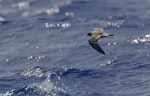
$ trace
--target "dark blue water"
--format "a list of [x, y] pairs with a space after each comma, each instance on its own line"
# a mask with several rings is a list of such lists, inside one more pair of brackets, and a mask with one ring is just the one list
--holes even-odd
[[[150, 0], [20, 0], [0, 0], [0, 73], [0, 96], [149, 96], [150, 94], [150, 5]], [[114, 37], [110, 38], [101, 39], [99, 43], [106, 53], [106, 55], [101, 54], [92, 49], [87, 40], [88, 40], [87, 33], [93, 30], [96, 27], [104, 28], [105, 31], [110, 34], [114, 34]]]

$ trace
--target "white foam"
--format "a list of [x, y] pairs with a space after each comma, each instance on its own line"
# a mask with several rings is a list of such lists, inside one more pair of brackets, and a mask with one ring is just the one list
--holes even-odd
[[3, 22], [7, 20], [2, 17], [0, 17], [0, 22]]
[[139, 38], [141, 37], [139, 37], [135, 39], [131, 40], [131, 44], [132, 44], [145, 43], [150, 42], [150, 34], [149, 34], [145, 35], [146, 36]]
[[[56, 84], [56, 82], [52, 82], [51, 77], [52, 73], [51, 72], [47, 72], [47, 78], [41, 83], [36, 83], [32, 84], [31, 88], [32, 87], [35, 88], [35, 87], [43, 93], [50, 94], [50, 96], [58, 96], [57, 93], [62, 92], [62, 93], [66, 93], [67, 91], [66, 90], [67, 88], [61, 81], [61, 77], [57, 76], [59, 77], [57, 77], [59, 81], [58, 80]], [[60, 87], [58, 86], [57, 85], [58, 82], [61, 82], [61, 85]]]
[[19, 74], [27, 77], [31, 77], [34, 76], [39, 78], [44, 76], [45, 75], [43, 71], [39, 68], [38, 67], [36, 68], [32, 68], [25, 70], [24, 70]]
[[8, 92], [10, 91], [4, 93], [0, 93], [0, 96], [12, 96], [13, 94], [13, 92]]
[[23, 1], [25, 2], [20, 2], [19, 1], [18, 6], [20, 10], [25, 9], [27, 9], [28, 8], [30, 4], [29, 1]]

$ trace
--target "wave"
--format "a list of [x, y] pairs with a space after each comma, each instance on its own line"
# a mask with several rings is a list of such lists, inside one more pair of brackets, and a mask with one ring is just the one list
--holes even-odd
[[[104, 75], [104, 73], [98, 70], [92, 69], [86, 70], [74, 68], [69, 68], [62, 66], [54, 68], [50, 71], [44, 68], [40, 68], [39, 66], [34, 66], [36, 67], [31, 67], [33, 68], [23, 70], [15, 76], [14, 75], [16, 83], [17, 82], [21, 81], [25, 83], [25, 82], [23, 81], [27, 79], [26, 83], [29, 83], [29, 85], [23, 84], [25, 85], [20, 88], [20, 87], [16, 89], [14, 88], [13, 90], [5, 92], [6, 93], [0, 93], [0, 96], [23, 96], [28, 95], [33, 96], [37, 95], [44, 96], [42, 95], [51, 96], [69, 96], [75, 94], [82, 94], [82, 95], [87, 93], [86, 86], [85, 87], [84, 85], [85, 89], [79, 90], [78, 89], [74, 90], [70, 88], [72, 86], [67, 86], [65, 79], [66, 78], [70, 79], [70, 80], [74, 78], [75, 79], [86, 77], [97, 78], [99, 78]], [[75, 87], [73, 84], [72, 87]], [[78, 87], [82, 87], [80, 86], [75, 86]], [[17, 83], [16, 86], [18, 86]], [[16, 78], [17, 76], [17, 80]]]
[[[37, 95], [40, 96], [46, 95], [47, 96], [85, 96], [96, 96], [98, 95], [107, 96], [105, 92], [105, 88], [103, 87], [106, 87], [106, 89], [110, 89], [112, 92], [110, 93], [113, 93], [114, 88], [118, 88], [118, 83], [123, 84], [130, 81], [123, 80], [125, 81], [119, 82], [122, 78], [127, 78], [125, 77], [131, 78], [135, 76], [137, 76], [139, 68], [146, 71], [142, 72], [145, 73], [149, 66], [149, 64], [142, 65], [142, 63], [132, 62], [126, 62], [122, 60], [113, 60], [115, 61], [107, 62], [104, 64], [98, 65], [97, 68], [91, 69], [83, 69], [61, 66], [50, 69], [44, 68], [37, 66], [28, 69], [20, 70], [19, 73], [14, 76], [8, 78], [12, 78], [10, 81], [14, 79], [15, 77], [15, 80], [11, 82], [18, 82], [13, 89], [4, 93], [0, 93], [0, 96], [24, 96], [28, 95], [33, 96]], [[118, 80], [115, 83], [114, 80]], [[96, 90], [100, 88], [102, 90]], [[130, 65], [130, 67], [127, 66]], [[21, 84], [18, 83], [21, 82]], [[105, 85], [102, 84], [105, 83]]]

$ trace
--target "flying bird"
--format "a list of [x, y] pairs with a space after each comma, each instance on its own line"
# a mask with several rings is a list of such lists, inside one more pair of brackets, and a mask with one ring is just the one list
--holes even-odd
[[92, 32], [87, 34], [89, 37], [88, 41], [91, 46], [97, 51], [103, 54], [105, 54], [104, 50], [98, 45], [98, 40], [101, 38], [105, 37], [109, 37], [113, 36], [113, 34], [109, 34], [105, 33], [103, 29], [101, 28], [94, 28]]

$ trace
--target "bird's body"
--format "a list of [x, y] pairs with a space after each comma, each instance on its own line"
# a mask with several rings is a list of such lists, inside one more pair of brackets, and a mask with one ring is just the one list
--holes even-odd
[[90, 37], [88, 41], [91, 46], [97, 51], [103, 54], [105, 54], [105, 53], [102, 48], [98, 45], [98, 40], [102, 37], [109, 37], [114, 35], [110, 34], [106, 34], [102, 28], [94, 28], [94, 30], [90, 33], [88, 33], [88, 37], [89, 35]]

